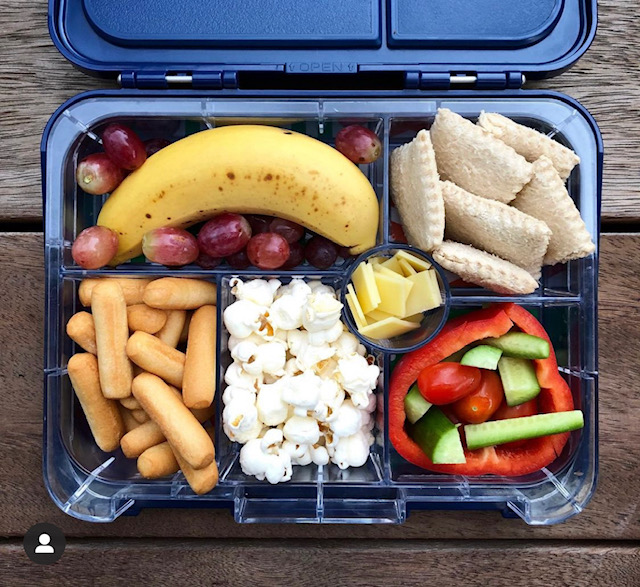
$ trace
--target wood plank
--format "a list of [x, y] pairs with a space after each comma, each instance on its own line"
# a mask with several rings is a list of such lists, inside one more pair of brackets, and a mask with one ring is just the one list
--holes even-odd
[[505, 520], [496, 512], [413, 512], [402, 526], [373, 526], [237, 525], [228, 511], [164, 509], [143, 511], [138, 517], [124, 517], [111, 524], [96, 525], [77, 521], [60, 512], [49, 498], [43, 485], [41, 469], [43, 296], [42, 237], [38, 234], [2, 233], [0, 237], [0, 330], [0, 480], [0, 536], [21, 536], [35, 522], [48, 521], [61, 527], [68, 536], [193, 537], [240, 538], [455, 538], [541, 538], [640, 539], [640, 518], [637, 489], [640, 485], [640, 429], [635, 422], [635, 415], [640, 412], [640, 398], [635, 383], [640, 380], [640, 309], [637, 292], [640, 287], [640, 235], [604, 235], [601, 241], [600, 336], [600, 482], [594, 498], [585, 511], [564, 524], [551, 527], [527, 527], [521, 520]]
[[637, 587], [640, 574], [640, 548], [636, 545], [585, 545], [567, 542], [536, 543], [528, 542], [422, 542], [292, 541], [235, 541], [228, 543], [207, 540], [187, 541], [166, 540], [150, 541], [105, 541], [69, 542], [61, 559], [52, 566], [36, 566], [25, 556], [21, 543], [0, 546], [0, 575], [11, 576], [11, 586], [53, 585], [74, 587], [79, 584], [120, 585], [154, 584], [159, 585], [280, 585], [285, 584], [329, 586], [350, 584], [354, 587], [376, 585], [422, 586], [426, 584], [472, 587], [495, 587], [565, 585]]
[[[0, 54], [3, 66], [0, 75], [2, 87], [2, 123], [0, 133], [0, 222], [38, 222], [42, 219], [41, 206], [39, 150], [40, 135], [50, 115], [66, 99], [84, 90], [115, 87], [112, 81], [95, 79], [78, 72], [57, 52], [48, 35], [46, 19], [47, 3], [16, 0], [3, 0], [3, 9], [0, 13]], [[640, 13], [640, 3], [602, 0], [599, 4], [600, 17], [598, 34], [592, 47], [573, 69], [553, 80], [530, 84], [531, 88], [542, 87], [561, 91], [579, 99], [594, 115], [602, 129], [607, 151], [604, 177], [603, 220], [608, 221], [640, 222], [640, 185], [636, 180], [640, 174], [640, 164], [637, 155], [640, 145], [640, 88], [638, 84], [636, 67], [640, 59], [640, 45], [635, 42]]]

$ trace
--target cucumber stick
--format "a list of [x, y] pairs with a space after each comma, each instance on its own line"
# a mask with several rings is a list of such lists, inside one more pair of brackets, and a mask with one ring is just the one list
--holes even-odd
[[561, 433], [583, 428], [584, 424], [583, 414], [579, 409], [574, 411], [543, 414], [502, 420], [490, 421], [481, 424], [465, 425], [464, 430], [467, 446], [470, 451], [485, 447]]
[[464, 451], [458, 428], [439, 408], [433, 405], [427, 412], [410, 430], [410, 435], [434, 464], [461, 464], [466, 462]]
[[423, 398], [419, 391], [417, 384], [414, 384], [405, 397], [404, 401], [405, 413], [409, 422], [413, 425], [424, 416], [427, 411], [431, 408], [432, 404]]

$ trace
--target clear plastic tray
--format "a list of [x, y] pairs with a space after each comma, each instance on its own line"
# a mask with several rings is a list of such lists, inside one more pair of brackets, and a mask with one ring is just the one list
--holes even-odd
[[[79, 193], [73, 176], [76, 161], [99, 148], [95, 136], [110, 120], [127, 121], [145, 138], [163, 136], [172, 140], [208, 127], [249, 122], [285, 126], [331, 143], [343, 122], [367, 124], [384, 139], [384, 155], [374, 164], [363, 167], [378, 194], [382, 217], [377, 244], [389, 243], [389, 153], [394, 147], [412, 139], [420, 128], [429, 128], [438, 107], [446, 107], [474, 120], [482, 110], [498, 112], [549, 134], [575, 150], [582, 160], [569, 179], [569, 189], [596, 244], [598, 240], [602, 150], [598, 130], [588, 113], [567, 97], [548, 93], [515, 92], [508, 98], [503, 94], [445, 93], [418, 98], [229, 98], [190, 94], [154, 96], [116, 92], [88, 94], [66, 104], [52, 118], [43, 137], [46, 280], [44, 479], [51, 497], [64, 512], [83, 520], [105, 522], [147, 506], [230, 507], [237, 522], [401, 523], [411, 509], [496, 509], [532, 524], [555, 524], [581, 511], [594, 491], [597, 474], [597, 254], [568, 264], [544, 269], [540, 287], [533, 295], [518, 297], [500, 296], [481, 289], [451, 288], [452, 310], [477, 307], [491, 301], [514, 301], [536, 311], [551, 336], [561, 370], [571, 385], [577, 409], [584, 410], [585, 429], [573, 433], [561, 456], [546, 469], [519, 478], [449, 476], [431, 473], [409, 464], [396, 453], [388, 439], [385, 388], [393, 355], [375, 355], [383, 373], [379, 384], [376, 438], [368, 461], [362, 468], [342, 471], [334, 465], [295, 467], [292, 481], [274, 486], [244, 476], [238, 464], [239, 445], [229, 442], [216, 419], [216, 454], [221, 480], [211, 494], [195, 496], [180, 473], [162, 480], [146, 481], [137, 474], [134, 460], [126, 459], [120, 451], [105, 455], [95, 445], [66, 373], [67, 360], [76, 350], [64, 331], [68, 318], [81, 307], [77, 297], [78, 282], [86, 276], [112, 275], [199, 276], [218, 283], [218, 313], [230, 303], [229, 279], [232, 275], [265, 277], [261, 271], [234, 272], [224, 265], [208, 272], [194, 266], [173, 270], [146, 263], [129, 263], [114, 270], [84, 271], [71, 260], [70, 245], [79, 231], [95, 223], [103, 199]], [[338, 287], [346, 274], [344, 261], [324, 272], [303, 265], [293, 271], [272, 274], [286, 281], [292, 276], [321, 276], [324, 281]], [[224, 368], [231, 362], [226, 348], [227, 332], [218, 329], [218, 390], [215, 401], [220, 415]]]

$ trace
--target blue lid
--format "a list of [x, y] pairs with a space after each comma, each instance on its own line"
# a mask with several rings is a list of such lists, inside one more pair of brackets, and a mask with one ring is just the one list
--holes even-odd
[[88, 72], [102, 75], [154, 71], [181, 73], [201, 71], [280, 71], [294, 73], [346, 73], [388, 71], [421, 71], [433, 73], [514, 72], [540, 77], [567, 68], [585, 51], [593, 38], [596, 26], [596, 0], [281, 0], [50, 0], [49, 21], [52, 38], [60, 51], [77, 66]]

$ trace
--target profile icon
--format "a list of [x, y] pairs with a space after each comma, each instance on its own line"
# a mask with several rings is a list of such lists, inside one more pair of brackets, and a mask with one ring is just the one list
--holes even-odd
[[37, 523], [28, 530], [23, 539], [23, 547], [26, 555], [32, 562], [41, 565], [48, 565], [53, 564], [59, 560], [63, 555], [66, 547], [66, 540], [62, 531], [55, 525], [48, 523]]
[[50, 545], [51, 539], [50, 535], [46, 533], [41, 533], [38, 538], [39, 544], [35, 549], [35, 554], [54, 554], [55, 550], [53, 546]]

